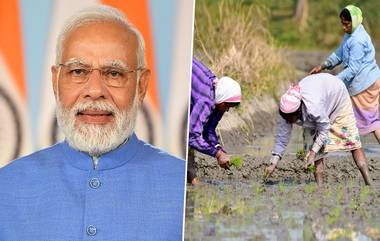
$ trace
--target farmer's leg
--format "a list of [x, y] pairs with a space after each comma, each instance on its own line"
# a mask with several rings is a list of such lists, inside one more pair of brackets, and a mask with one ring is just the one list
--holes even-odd
[[195, 160], [195, 156], [194, 151], [193, 149], [189, 149], [188, 156], [188, 161], [187, 159], [188, 164], [187, 173], [187, 182], [195, 185], [198, 182], [196, 176]]
[[380, 144], [380, 129], [378, 129], [373, 132], [373, 133], [379, 144]]
[[352, 154], [353, 158], [362, 175], [366, 185], [371, 185], [371, 179], [369, 175], [369, 172], [367, 163], [365, 155], [361, 147], [358, 149], [350, 151], [352, 152]]
[[314, 173], [315, 178], [318, 185], [318, 186], [322, 186], [323, 182], [323, 178], [324, 164], [324, 159], [322, 158], [318, 160], [317, 160], [314, 162], [316, 169]]

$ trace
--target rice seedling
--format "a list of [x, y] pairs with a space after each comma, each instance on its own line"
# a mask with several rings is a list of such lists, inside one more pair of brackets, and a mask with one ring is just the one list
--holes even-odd
[[338, 203], [338, 204], [342, 203], [343, 198], [344, 194], [342, 187], [343, 186], [338, 186], [336, 189], [336, 203]]
[[360, 200], [361, 202], [365, 202], [367, 200], [370, 193], [370, 188], [367, 186], [362, 186], [360, 189]]
[[266, 169], [264, 169], [263, 174], [263, 180], [265, 183], [268, 179], [270, 175], [269, 171]]
[[339, 207], [334, 207], [332, 208], [331, 208], [327, 217], [327, 221], [326, 219], [328, 225], [331, 225], [336, 223], [341, 215], [341, 208]]
[[304, 189], [306, 193], [310, 194], [311, 193], [315, 192], [317, 189], [317, 185], [314, 183], [308, 183], [310, 184], [306, 184]]
[[239, 156], [236, 156], [232, 157], [229, 163], [230, 163], [230, 165], [235, 167], [239, 169], [242, 167], [242, 158]]
[[299, 149], [296, 153], [296, 158], [300, 160], [304, 160], [305, 156], [305, 152], [303, 148], [301, 149]]
[[355, 199], [353, 198], [352, 198], [349, 203], [348, 206], [349, 208], [354, 210], [358, 208], [358, 205]]
[[324, 191], [324, 192], [323, 196], [327, 199], [331, 198], [332, 194], [331, 188], [328, 186]]
[[316, 172], [316, 168], [315, 165], [309, 165], [306, 170], [308, 174], [309, 173], [315, 173]]
[[278, 187], [280, 193], [284, 193], [286, 189], [285, 183], [283, 182], [279, 182]]
[[254, 185], [254, 190], [256, 194], [260, 194], [264, 192], [265, 190], [264, 186], [260, 185], [256, 185], [255, 187]]

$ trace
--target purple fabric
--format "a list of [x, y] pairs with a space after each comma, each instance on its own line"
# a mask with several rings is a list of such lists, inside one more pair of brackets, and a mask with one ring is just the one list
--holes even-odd
[[365, 110], [358, 108], [354, 106], [353, 109], [356, 121], [357, 121], [357, 126], [359, 130], [360, 135], [365, 135], [374, 131], [380, 128], [379, 112], [378, 109], [369, 110]]
[[198, 151], [211, 156], [215, 156], [217, 151], [215, 145], [219, 144], [215, 129], [223, 115], [224, 114], [215, 110], [215, 90], [213, 84], [213, 82], [216, 77], [208, 68], [199, 61], [193, 58], [192, 65], [191, 101], [190, 106], [190, 121], [189, 142], [189, 146], [197, 150]]

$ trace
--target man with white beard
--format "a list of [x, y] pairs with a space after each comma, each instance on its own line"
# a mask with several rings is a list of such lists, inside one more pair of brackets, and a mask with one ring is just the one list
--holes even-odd
[[170, 240], [182, 240], [182, 231], [185, 176], [185, 162], [147, 144], [139, 140], [134, 133], [136, 113], [144, 98], [151, 72], [146, 68], [144, 41], [139, 31], [118, 10], [104, 6], [97, 6], [78, 13], [68, 20], [58, 38], [56, 64], [51, 68], [53, 88], [57, 103], [57, 117], [58, 123], [66, 138], [63, 142], [14, 161], [0, 170], [0, 240]]

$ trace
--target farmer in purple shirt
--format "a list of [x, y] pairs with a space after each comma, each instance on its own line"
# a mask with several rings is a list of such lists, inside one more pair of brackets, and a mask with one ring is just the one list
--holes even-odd
[[[240, 85], [235, 81], [228, 77], [223, 77], [219, 79], [204, 65], [199, 61], [194, 58], [192, 64], [192, 85], [191, 94], [190, 117], [189, 146], [194, 149], [205, 154], [215, 157], [222, 168], [227, 168], [229, 164], [229, 157], [220, 144], [215, 130], [224, 113], [231, 107], [235, 107], [240, 103], [241, 97], [241, 92]], [[188, 161], [188, 182], [193, 184], [197, 183], [195, 172], [193, 150], [190, 150]]]

